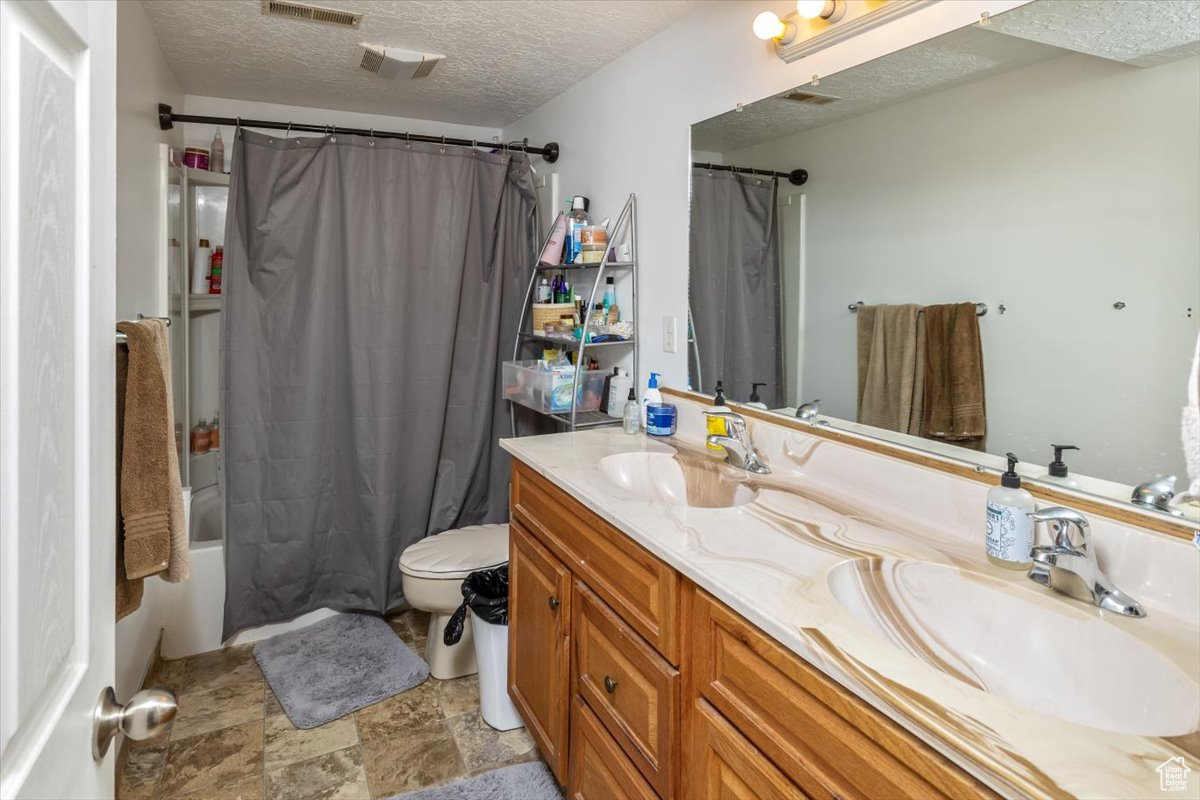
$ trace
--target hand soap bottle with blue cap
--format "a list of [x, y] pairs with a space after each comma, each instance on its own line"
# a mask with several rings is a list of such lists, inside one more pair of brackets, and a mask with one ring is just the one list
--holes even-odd
[[658, 381], [662, 373], [651, 372], [648, 383], [648, 387], [643, 397], [642, 406], [642, 426], [644, 430], [647, 422], [647, 409], [650, 404], [662, 404], [662, 395], [658, 388], [659, 384]]

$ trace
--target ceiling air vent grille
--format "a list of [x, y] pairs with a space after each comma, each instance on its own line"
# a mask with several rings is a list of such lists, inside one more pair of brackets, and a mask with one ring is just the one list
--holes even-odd
[[377, 75], [385, 60], [385, 57], [383, 52], [370, 47], [364, 47], [362, 58], [360, 64], [361, 68]]
[[361, 14], [330, 8], [293, 2], [286, 0], [262, 0], [261, 11], [262, 15], [315, 22], [353, 28], [359, 28], [362, 18]]
[[839, 98], [833, 96], [816, 94], [797, 90], [789, 93], [783, 96], [784, 99], [799, 103], [814, 105], [823, 105], [836, 102]]

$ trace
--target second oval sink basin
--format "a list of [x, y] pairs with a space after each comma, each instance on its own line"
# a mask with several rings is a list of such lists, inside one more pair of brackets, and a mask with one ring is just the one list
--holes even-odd
[[1148, 645], [1093, 614], [1071, 606], [1075, 602], [1064, 597], [1051, 597], [1052, 606], [1027, 596], [1028, 590], [944, 565], [902, 560], [859, 560], [838, 565], [828, 576], [829, 589], [850, 615], [887, 641], [949, 676], [1002, 699], [1066, 721], [1114, 732], [1148, 736], [1176, 736], [1194, 731], [1200, 718], [1200, 685]]
[[758, 490], [749, 485], [729, 467], [720, 462], [700, 456], [666, 453], [635, 452], [612, 455], [602, 458], [598, 464], [601, 474], [609, 483], [643, 500], [666, 503], [670, 505], [703, 508], [724, 508], [740, 506], [755, 499]]

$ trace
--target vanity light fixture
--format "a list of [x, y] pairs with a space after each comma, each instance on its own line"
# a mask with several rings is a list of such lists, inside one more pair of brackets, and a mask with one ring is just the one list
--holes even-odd
[[773, 12], [765, 11], [756, 16], [753, 23], [753, 33], [760, 39], [773, 42], [777, 55], [786, 62], [790, 63], [829, 46], [845, 40], [925, 6], [931, 5], [937, 0], [876, 0], [851, 4], [848, 0], [796, 0], [794, 11], [781, 18]]

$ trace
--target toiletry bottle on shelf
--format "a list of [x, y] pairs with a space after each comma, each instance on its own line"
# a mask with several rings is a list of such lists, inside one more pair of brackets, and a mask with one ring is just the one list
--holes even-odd
[[606, 313], [616, 303], [614, 278], [610, 276], [606, 278], [606, 283], [603, 298], [603, 306]]
[[[726, 420], [717, 414], [729, 412], [723, 390], [723, 381], [718, 381], [716, 385], [713, 403], [709, 410], [711, 412], [706, 418], [706, 434], [710, 436], [727, 436]], [[709, 443], [706, 438], [706, 448], [715, 454], [724, 455], [725, 451], [724, 447], [718, 444]]]
[[1008, 469], [1001, 475], [1001, 485], [994, 487], [988, 492], [986, 506], [986, 552], [988, 560], [995, 565], [1010, 569], [1026, 569], [1032, 564], [1031, 553], [1033, 542], [1033, 524], [1026, 512], [1035, 510], [1035, 502], [1033, 496], [1021, 487], [1021, 480], [1015, 469], [1018, 459], [1013, 453], [1007, 453]]
[[622, 419], [626, 402], [625, 398], [633, 388], [633, 379], [624, 369], [620, 369], [617, 375], [612, 378], [609, 396], [609, 405], [604, 409], [608, 416], [617, 419]]
[[639, 432], [641, 425], [640, 419], [642, 411], [636, 399], [635, 390], [631, 387], [628, 392], [626, 401], [623, 412], [623, 429], [626, 434], [635, 434]]
[[190, 451], [194, 454], [200, 454], [207, 453], [210, 448], [209, 429], [205, 420], [201, 419], [191, 431], [190, 438]]
[[207, 294], [209, 290], [209, 269], [212, 252], [208, 239], [200, 239], [193, 253], [191, 289], [191, 294]]
[[1078, 446], [1051, 444], [1054, 455], [1053, 461], [1048, 466], [1048, 474], [1042, 479], [1044, 480], [1075, 489], [1079, 488], [1077, 481], [1069, 475], [1068, 465], [1063, 461], [1063, 450], [1079, 450]]
[[663, 402], [661, 393], [658, 388], [659, 384], [660, 373], [651, 371], [647, 390], [643, 396], [642, 405], [641, 423], [643, 428], [646, 426], [646, 408], [650, 405], [657, 405]]
[[224, 173], [224, 146], [219, 127], [217, 129], [211, 144], [209, 159], [208, 170], [217, 173]]
[[217, 246], [214, 251], [211, 260], [209, 287], [209, 294], [221, 294], [222, 290], [223, 256], [223, 247]]
[[761, 399], [758, 393], [758, 387], [767, 385], [765, 382], [752, 382], [752, 391], [750, 395], [749, 400], [746, 405], [752, 407], [764, 410], [768, 409], [767, 405], [761, 401]]
[[611, 374], [605, 376], [600, 399], [599, 409], [603, 412], [607, 413], [608, 406], [611, 399], [612, 380], [619, 375], [620, 369], [614, 367]]
[[209, 450], [220, 450], [220, 427], [218, 414], [214, 414], [213, 420], [209, 428]]
[[564, 259], [565, 263], [574, 264], [582, 251], [582, 230], [589, 225], [591, 221], [588, 213], [589, 199], [582, 196], [573, 196], [571, 210], [567, 219], [567, 228], [568, 232], [567, 241], [568, 251]]
[[538, 286], [536, 302], [547, 304], [551, 302], [553, 297], [551, 284], [547, 278], [542, 277]]
[[561, 263], [563, 259], [564, 245], [566, 235], [567, 223], [566, 215], [560, 212], [553, 223], [550, 236], [540, 255], [539, 263], [543, 265], [553, 265]]

